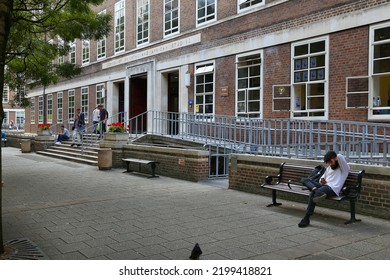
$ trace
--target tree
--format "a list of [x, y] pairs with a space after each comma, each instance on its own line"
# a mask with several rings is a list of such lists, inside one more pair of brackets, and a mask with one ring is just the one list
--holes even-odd
[[[69, 53], [69, 44], [77, 39], [90, 39], [99, 40], [110, 31], [111, 14], [98, 14], [93, 8], [102, 4], [105, 0], [0, 0], [0, 98], [2, 98], [4, 84], [8, 84], [13, 89], [18, 89], [23, 87], [46, 86], [57, 82], [61, 79], [70, 78], [81, 73], [81, 69], [77, 65], [69, 63], [61, 63], [58, 58]], [[2, 222], [2, 190], [0, 190], [0, 255], [4, 253]], [[28, 101], [24, 95], [24, 91], [17, 91], [16, 103], [24, 107], [28, 106]], [[0, 101], [0, 124], [2, 124], [4, 116], [4, 109]], [[2, 182], [2, 165], [0, 160], [0, 179]]]

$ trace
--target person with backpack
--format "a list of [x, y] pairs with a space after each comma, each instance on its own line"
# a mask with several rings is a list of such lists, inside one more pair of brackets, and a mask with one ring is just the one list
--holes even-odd
[[333, 151], [330, 151], [325, 154], [324, 158], [324, 162], [328, 165], [324, 173], [319, 180], [318, 185], [312, 186], [308, 204], [305, 215], [298, 225], [300, 227], [307, 227], [310, 223], [310, 219], [311, 215], [313, 215], [316, 204], [317, 203], [328, 196], [330, 197], [335, 196], [339, 196], [343, 186], [348, 176], [350, 168], [345, 158], [342, 154], [337, 154]]

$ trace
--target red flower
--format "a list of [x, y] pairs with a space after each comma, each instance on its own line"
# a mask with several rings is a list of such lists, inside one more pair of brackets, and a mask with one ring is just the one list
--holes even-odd
[[50, 124], [38, 124], [38, 129], [41, 130], [49, 130], [50, 126]]

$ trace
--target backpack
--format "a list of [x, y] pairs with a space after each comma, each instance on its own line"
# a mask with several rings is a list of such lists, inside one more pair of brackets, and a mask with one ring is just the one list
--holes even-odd
[[317, 165], [312, 171], [308, 177], [305, 177], [301, 179], [301, 183], [305, 186], [310, 190], [314, 187], [318, 187], [322, 185], [319, 182], [319, 180], [325, 172], [327, 168], [321, 165]]
[[313, 169], [311, 173], [308, 177], [310, 179], [315, 181], [319, 181], [319, 180], [325, 172], [326, 171], [326, 167], [322, 166], [323, 165], [319, 165], [317, 166]]

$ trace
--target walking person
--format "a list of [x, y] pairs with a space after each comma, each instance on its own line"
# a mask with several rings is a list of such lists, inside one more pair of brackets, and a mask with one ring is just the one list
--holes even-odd
[[93, 129], [93, 133], [98, 133], [96, 129], [100, 120], [100, 113], [99, 106], [96, 106], [96, 107], [93, 112], [92, 115]]
[[348, 176], [350, 168], [345, 158], [342, 154], [337, 154], [333, 151], [328, 151], [324, 157], [324, 161], [328, 166], [326, 170], [320, 179], [318, 186], [313, 187], [310, 194], [307, 208], [306, 213], [304, 217], [298, 225], [300, 227], [307, 227], [310, 223], [310, 218], [313, 214], [317, 202], [327, 197], [337, 196], [339, 195], [346, 180]]
[[76, 145], [79, 146], [81, 146], [82, 136], [81, 131], [81, 127], [82, 129], [81, 123], [79, 120], [79, 115], [76, 115], [75, 118], [74, 123], [72, 128], [73, 132], [72, 137], [72, 143], [71, 145], [72, 147]]
[[106, 132], [106, 124], [108, 117], [108, 113], [107, 111], [101, 103], [98, 107], [99, 108], [100, 118], [100, 137], [101, 139], [103, 137], [103, 133]]

